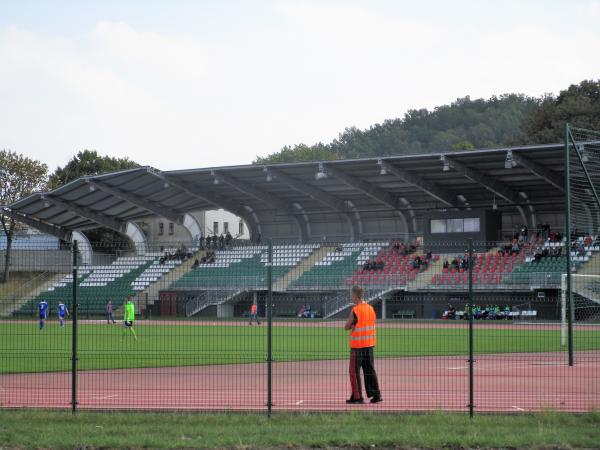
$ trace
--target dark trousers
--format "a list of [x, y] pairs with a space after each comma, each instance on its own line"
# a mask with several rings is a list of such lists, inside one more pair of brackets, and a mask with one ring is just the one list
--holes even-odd
[[373, 346], [359, 349], [351, 349], [349, 369], [350, 380], [352, 391], [352, 398], [357, 399], [362, 398], [362, 386], [360, 372], [362, 367], [364, 378], [365, 388], [368, 398], [378, 398], [381, 396], [377, 377], [374, 364]]

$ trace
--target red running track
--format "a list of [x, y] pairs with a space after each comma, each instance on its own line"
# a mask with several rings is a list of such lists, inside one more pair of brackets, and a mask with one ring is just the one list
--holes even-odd
[[[368, 410], [375, 411], [468, 411], [468, 367], [464, 356], [377, 359], [376, 364], [384, 401], [380, 404], [346, 405], [349, 389], [346, 360], [273, 363], [273, 401], [275, 410], [316, 411]], [[267, 364], [239, 364], [204, 366], [94, 371], [78, 372], [78, 407], [88, 409], [228, 410], [265, 410], [267, 401]], [[582, 412], [600, 408], [600, 351], [576, 353], [576, 366], [568, 367], [565, 353], [508, 354], [478, 355], [475, 370], [475, 411], [517, 412], [550, 409], [577, 412]], [[0, 375], [0, 408], [21, 407], [69, 408], [71, 399], [71, 378], [69, 372]]]

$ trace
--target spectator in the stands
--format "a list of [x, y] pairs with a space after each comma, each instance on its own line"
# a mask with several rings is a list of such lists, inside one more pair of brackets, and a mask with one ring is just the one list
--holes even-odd
[[585, 250], [585, 246], [584, 245], [583, 240], [578, 240], [576, 244], [576, 250], [577, 256], [584, 256], [586, 252]]
[[229, 231], [228, 230], [225, 236], [225, 244], [228, 248], [229, 247], [233, 238]]
[[193, 267], [196, 268], [199, 266], [199, 260], [196, 258], [194, 262]]
[[383, 270], [385, 266], [385, 264], [382, 260], [378, 260], [376, 264], [376, 270]]
[[511, 251], [516, 254], [518, 254], [520, 250], [519, 244], [517, 239], [513, 239], [511, 246]]
[[545, 223], [540, 226], [542, 233], [542, 238], [546, 241], [549, 237], [550, 232], [550, 228], [549, 224]]
[[363, 271], [369, 271], [371, 267], [371, 262], [369, 258], [363, 265]]
[[518, 241], [523, 243], [526, 242], [527, 242], [528, 234], [528, 229], [526, 225], [524, 225], [521, 228], [519, 235]]
[[428, 262], [429, 261], [433, 258], [432, 251], [430, 250], [428, 250], [425, 256], [425, 258]]
[[443, 269], [448, 269], [450, 264], [449, 264], [448, 260], [445, 260], [443, 264]]

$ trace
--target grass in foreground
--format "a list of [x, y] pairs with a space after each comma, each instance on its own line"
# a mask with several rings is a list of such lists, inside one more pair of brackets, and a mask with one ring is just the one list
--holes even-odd
[[[123, 338], [123, 327], [119, 325], [91, 324], [79, 324], [78, 354], [80, 370], [253, 363], [264, 362], [267, 349], [266, 326], [250, 327], [243, 321], [238, 325], [154, 325], [139, 323], [136, 327], [138, 342], [128, 335]], [[71, 343], [71, 325], [61, 329], [52, 319], [41, 334], [36, 323], [9, 322], [0, 324], [0, 373], [70, 371]], [[376, 354], [378, 358], [394, 357], [467, 355], [468, 349], [468, 333], [464, 323], [450, 328], [427, 327], [419, 328], [379, 328]], [[273, 329], [273, 351], [276, 362], [348, 358], [348, 332], [339, 327], [322, 326], [306, 327], [281, 326], [275, 325]], [[475, 351], [480, 354], [566, 351], [560, 346], [560, 330], [507, 328], [479, 328], [475, 334]], [[574, 338], [576, 351], [600, 349], [600, 332], [585, 329], [575, 331]]]
[[278, 413], [270, 419], [263, 415], [179, 413], [120, 413], [80, 412], [74, 417], [67, 411], [8, 411], [0, 411], [0, 447], [23, 449], [36, 448], [210, 448], [295, 447], [330, 447], [337, 446], [434, 448], [539, 447], [550, 448], [597, 447], [600, 440], [600, 413], [577, 415], [553, 413], [512, 415], [480, 415], [471, 420], [466, 415], [439, 413], [418, 415], [340, 414], [297, 415]]

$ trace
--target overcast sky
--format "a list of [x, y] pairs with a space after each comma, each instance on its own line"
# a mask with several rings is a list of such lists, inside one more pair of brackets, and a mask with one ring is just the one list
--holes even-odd
[[46, 162], [51, 170], [66, 163], [78, 150], [94, 149], [103, 154], [128, 158], [163, 170], [250, 163], [256, 156], [270, 154], [286, 144], [328, 142], [347, 126], [364, 128], [389, 118], [402, 117], [406, 110], [445, 104], [469, 94], [474, 99], [513, 91], [535, 96], [559, 90], [585, 79], [600, 78], [600, 0], [594, 1], [348, 1], [173, 1], [0, 0], [0, 146]]

